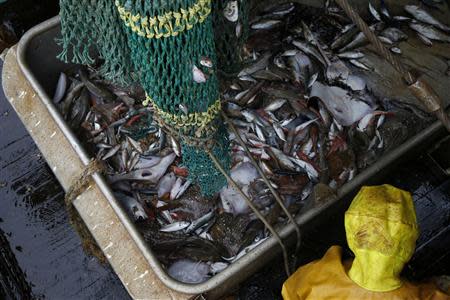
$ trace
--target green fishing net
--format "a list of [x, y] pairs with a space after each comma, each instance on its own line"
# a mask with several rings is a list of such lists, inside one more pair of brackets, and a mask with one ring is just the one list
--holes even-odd
[[241, 67], [241, 52], [244, 44], [248, 36], [248, 21], [250, 5], [248, 0], [234, 0], [230, 1], [222, 0], [213, 1], [213, 20], [215, 32], [215, 40], [218, 59], [218, 68], [226, 73], [236, 73]]
[[178, 0], [174, 1], [160, 0], [147, 1], [137, 0], [116, 0], [115, 2], [106, 0], [60, 0], [63, 52], [58, 57], [77, 63], [88, 64], [93, 62], [89, 51], [95, 50], [104, 62], [101, 72], [108, 78], [120, 82], [131, 82], [135, 76], [146, 92], [148, 96], [146, 101], [151, 103], [155, 110], [155, 114], [173, 135], [180, 138], [182, 145], [183, 163], [189, 170], [190, 179], [199, 184], [203, 194], [212, 195], [226, 184], [226, 179], [216, 168], [204, 149], [206, 147], [219, 158], [224, 168], [229, 171], [230, 162], [228, 138], [220, 118], [221, 107], [216, 73], [217, 62], [211, 13], [211, 0]]

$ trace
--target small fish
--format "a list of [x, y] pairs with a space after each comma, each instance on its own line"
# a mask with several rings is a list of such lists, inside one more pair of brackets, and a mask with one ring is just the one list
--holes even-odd
[[272, 112], [276, 111], [282, 107], [287, 101], [288, 100], [282, 99], [276, 99], [278, 100], [273, 101], [268, 105], [264, 108], [265, 111]]
[[430, 14], [426, 11], [415, 5], [405, 5], [404, 10], [405, 8], [405, 11], [412, 15], [415, 19], [421, 22], [435, 26], [435, 27], [445, 31], [450, 32], [450, 27], [446, 25], [445, 25], [436, 19]]
[[393, 19], [395, 21], [402, 22], [406, 21], [410, 21], [411, 19], [411, 18], [403, 16], [394, 16]]
[[393, 43], [393, 41], [388, 38], [383, 36], [379, 36], [378, 39], [385, 44], [390, 45], [394, 44]]
[[372, 70], [372, 69], [363, 63], [357, 60], [352, 59], [350, 60], [349, 61], [349, 62], [357, 67], [362, 69], [365, 70], [369, 71]]
[[275, 10], [271, 12], [271, 14], [277, 16], [281, 17], [286, 15], [290, 13], [295, 9], [295, 5], [292, 3], [287, 3], [285, 4], [275, 8]]
[[450, 36], [445, 34], [442, 32], [429, 25], [427, 25], [419, 23], [410, 23], [409, 27], [416, 31], [420, 34], [431, 40], [435, 40], [439, 41], [450, 42]]
[[336, 50], [334, 49], [339, 49], [343, 47], [349, 43], [355, 36], [359, 32], [355, 25], [351, 24], [351, 26], [344, 28], [344, 29], [341, 34], [337, 36], [331, 45], [331, 49]]
[[183, 179], [179, 177], [178, 177], [172, 188], [170, 192], [170, 200], [175, 200], [177, 195], [179, 192], [183, 183]]
[[322, 55], [314, 48], [310, 45], [305, 43], [305, 42], [298, 40], [294, 40], [292, 43], [293, 45], [305, 53], [311, 55], [321, 63], [325, 66], [327, 66], [327, 65]]
[[309, 80], [307, 87], [310, 88], [311, 88], [318, 78], [319, 74], [320, 73], [316, 73], [314, 74], [313, 74]]
[[365, 56], [361, 51], [346, 51], [348, 52], [343, 52], [336, 55], [341, 58], [352, 59], [357, 59], [361, 58]]
[[369, 10], [372, 15], [376, 20], [381, 22], [382, 20], [380, 15], [377, 11], [372, 5], [369, 1]]
[[254, 62], [249, 66], [243, 69], [239, 72], [238, 77], [240, 78], [246, 75], [251, 75], [256, 72], [260, 70], [264, 69], [268, 66], [270, 58], [271, 58], [272, 54], [268, 52], [262, 55], [256, 62]]
[[193, 232], [207, 223], [214, 218], [215, 214], [215, 212], [214, 211], [210, 211], [210, 212], [201, 217], [196, 220], [195, 220], [186, 228], [185, 232], [188, 234], [192, 233]]
[[[359, 32], [352, 41], [342, 48], [341, 48], [339, 52], [345, 52], [352, 49], [359, 47], [367, 43], [368, 40], [362, 32]], [[373, 31], [372, 27], [371, 25], [371, 28]]]
[[396, 47], [392, 47], [391, 46], [390, 51], [397, 54], [402, 54], [402, 52], [400, 48]]
[[63, 99], [66, 92], [67, 86], [67, 77], [65, 73], [63, 72], [61, 72], [58, 80], [55, 92], [53, 98], [53, 103], [58, 104]]
[[138, 153], [141, 154], [143, 153], [143, 150], [139, 142], [135, 141], [135, 140], [128, 136], [127, 135], [127, 140]]
[[205, 83], [207, 80], [207, 78], [205, 74], [195, 65], [193, 65], [192, 72], [193, 74], [193, 78], [196, 83]]
[[376, 128], [379, 129], [384, 123], [386, 116], [385, 114], [381, 114], [377, 122]]
[[161, 232], [174, 232], [178, 231], [183, 230], [188, 227], [191, 223], [190, 222], [182, 221], [178, 221], [180, 222], [175, 222], [162, 227], [160, 229]]
[[102, 157], [102, 160], [106, 160], [114, 156], [119, 150], [121, 146], [122, 145], [117, 145], [115, 146], [108, 151], [105, 155], [105, 156]]
[[186, 105], [182, 104], [179, 104], [179, 109], [186, 115], [190, 114], [189, 113], [187, 108]]
[[176, 155], [176, 156], [181, 157], [181, 148], [178, 142], [174, 137], [170, 135], [169, 138], [170, 144], [172, 149]]
[[299, 125], [295, 128], [295, 132], [297, 133], [308, 127], [310, 125], [318, 120], [317, 118], [306, 122]]
[[281, 22], [280, 20], [263, 20], [253, 23], [251, 26], [251, 28], [257, 30], [266, 30], [274, 28], [282, 23]]
[[239, 14], [238, 1], [228, 1], [223, 11], [223, 14], [226, 19], [231, 22], [235, 22], [238, 20], [239, 16]]
[[213, 66], [213, 63], [211, 59], [207, 57], [203, 56], [202, 58], [201, 56], [200, 64], [205, 67], [210, 68], [214, 67]]
[[286, 141], [286, 137], [284, 132], [282, 128], [278, 123], [274, 123], [273, 126], [274, 129], [277, 135], [282, 141]]
[[431, 47], [433, 44], [433, 43], [430, 39], [423, 35], [419, 33], [417, 33], [418, 38], [427, 46]]
[[83, 83], [89, 91], [92, 94], [99, 98], [103, 99], [107, 101], [112, 101], [116, 99], [117, 98], [110, 90], [103, 86], [99, 84], [93, 83], [93, 82], [89, 80], [88, 76], [85, 70], [81, 69], [80, 68], [79, 73], [80, 77]]
[[175, 200], [181, 197], [190, 186], [192, 182], [190, 180], [186, 180], [183, 184], [179, 189], [178, 192], [175, 197]]
[[400, 42], [398, 41], [406, 40], [408, 37], [409, 36], [399, 29], [394, 27], [391, 27], [387, 28], [380, 33], [381, 36], [387, 38], [391, 41], [395, 43]]

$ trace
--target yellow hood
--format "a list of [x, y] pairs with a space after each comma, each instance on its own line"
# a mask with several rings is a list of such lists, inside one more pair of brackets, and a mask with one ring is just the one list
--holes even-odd
[[404, 266], [409, 260], [414, 252], [418, 231], [413, 201], [410, 193], [388, 185], [363, 187], [353, 201], [345, 214], [345, 225], [347, 240], [350, 248], [356, 256], [348, 273], [349, 277], [360, 286], [368, 290], [380, 292], [393, 290], [399, 288], [402, 284], [399, 275]]

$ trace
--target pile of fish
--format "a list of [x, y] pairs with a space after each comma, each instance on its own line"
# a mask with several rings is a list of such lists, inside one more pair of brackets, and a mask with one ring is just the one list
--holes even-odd
[[[368, 43], [337, 7], [328, 6], [325, 11], [316, 11], [291, 3], [266, 8], [251, 19], [251, 33], [243, 51], [244, 66], [238, 74], [221, 80], [223, 105], [224, 110], [273, 186], [283, 198], [288, 209], [294, 214], [307, 209], [314, 186], [319, 183], [335, 190], [354, 178], [360, 171], [372, 164], [384, 153], [394, 148], [426, 126], [428, 121], [421, 121], [425, 114], [419, 108], [402, 106], [393, 99], [378, 99], [368, 89], [363, 74], [371, 71], [371, 66], [362, 62], [365, 53], [358, 48]], [[144, 92], [138, 87], [121, 88], [98, 78], [95, 69], [75, 69], [61, 74], [54, 97], [54, 103], [90, 153], [107, 164], [107, 178], [116, 196], [171, 276], [183, 282], [199, 283], [219, 272], [267, 239], [269, 233], [251, 211], [240, 194], [230, 186], [226, 186], [214, 197], [206, 198], [200, 194], [198, 187], [187, 180], [188, 170], [182, 166], [180, 146], [176, 139], [163, 131], [152, 118], [152, 108], [143, 106]], [[409, 37], [402, 29], [411, 27], [427, 45], [433, 40], [450, 41], [445, 32], [449, 29], [419, 7], [409, 5], [404, 8], [411, 17], [391, 16], [384, 6], [380, 12], [370, 5], [373, 20], [371, 26], [392, 51], [401, 56], [397, 43]], [[230, 131], [232, 158], [231, 176], [273, 226], [282, 226], [287, 220], [242, 147]], [[232, 23], [239, 11], [238, 5], [228, 5], [226, 15]], [[202, 78], [202, 70], [193, 65], [194, 79]], [[200, 79], [192, 84], [203, 84]]]

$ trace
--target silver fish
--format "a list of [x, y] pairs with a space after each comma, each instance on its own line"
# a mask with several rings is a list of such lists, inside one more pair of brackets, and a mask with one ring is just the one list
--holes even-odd
[[430, 39], [423, 35], [419, 33], [417, 35], [418, 37], [422, 42], [423, 43], [427, 46], [431, 47], [433, 44], [433, 43]]
[[242, 70], [240, 72], [238, 75], [239, 79], [240, 78], [246, 75], [250, 75], [260, 70], [264, 69], [268, 66], [270, 58], [271, 58], [272, 54], [268, 52], [262, 55], [258, 60]]
[[352, 24], [351, 26], [345, 28], [339, 36], [337, 36], [331, 45], [331, 49], [335, 50], [343, 47], [351, 41], [355, 35], [359, 32], [355, 25]]
[[277, 135], [282, 141], [286, 141], [286, 137], [284, 132], [282, 128], [278, 123], [274, 123], [273, 126], [274, 129]]
[[380, 41], [386, 44], [391, 45], [393, 44], [393, 41], [388, 38], [383, 36], [380, 36], [378, 37]]
[[435, 26], [435, 27], [445, 31], [450, 31], [450, 27], [446, 25], [445, 25], [436, 19], [430, 14], [426, 11], [415, 5], [405, 5], [405, 8], [404, 6], [405, 11], [412, 15], [416, 20]]
[[390, 50], [391, 51], [394, 53], [398, 54], [402, 54], [402, 52], [400, 48], [396, 47], [391, 47]]
[[173, 136], [169, 136], [169, 138], [170, 144], [172, 149], [176, 155], [176, 156], [181, 157], [181, 148], [178, 142]]
[[350, 60], [349, 61], [349, 62], [357, 67], [362, 69], [365, 70], [369, 71], [372, 70], [370, 67], [361, 62], [357, 60], [352, 59]]
[[440, 31], [429, 25], [427, 25], [419, 23], [410, 23], [410, 28], [411, 28], [429, 39], [434, 40], [442, 41], [446, 42], [450, 42], [450, 36]]
[[362, 32], [359, 32], [351, 42], [342, 48], [341, 48], [339, 52], [344, 52], [361, 46], [367, 43], [367, 39], [365, 36]]
[[179, 109], [186, 115], [188, 115], [189, 114], [188, 109], [186, 106], [187, 105], [181, 104], [179, 104]]
[[188, 227], [191, 223], [190, 222], [182, 221], [178, 221], [180, 222], [175, 222], [162, 227], [160, 229], [161, 232], [174, 232], [182, 230]]
[[176, 193], [175, 199], [177, 199], [181, 197], [190, 186], [192, 182], [190, 180], [186, 180], [183, 184], [179, 189], [177, 195]]
[[292, 43], [293, 45], [305, 53], [311, 55], [316, 59], [322, 64], [325, 66], [327, 66], [327, 65], [324, 59], [320, 53], [314, 48], [310, 45], [305, 43], [305, 42], [298, 40], [294, 40]]
[[382, 21], [381, 18], [380, 14], [377, 11], [372, 5], [369, 1], [369, 10], [373, 17], [378, 21]]
[[63, 72], [61, 72], [58, 80], [55, 92], [53, 98], [53, 103], [58, 104], [63, 99], [66, 92], [67, 86], [67, 77], [65, 73]]
[[404, 33], [404, 32], [397, 28], [392, 27], [388, 27], [390, 28], [387, 28], [380, 33], [381, 36], [387, 38], [391, 41], [395, 43], [400, 42], [398, 41], [406, 40], [408, 37], [408, 35]]
[[140, 143], [131, 138], [132, 137], [127, 136], [127, 140], [138, 153], [141, 154], [143, 153], [142, 147], [141, 147]]
[[313, 74], [309, 80], [309, 81], [307, 85], [308, 88], [311, 88], [312, 86], [316, 81], [318, 79], [319, 73], [314, 73], [316, 74]]
[[281, 21], [279, 20], [263, 20], [252, 24], [251, 27], [252, 29], [259, 30], [264, 30], [271, 29], [281, 24]]
[[175, 200], [177, 195], [178, 194], [183, 183], [183, 179], [179, 177], [178, 177], [175, 182], [170, 192], [170, 200]]
[[288, 100], [282, 99], [278, 99], [274, 101], [273, 101], [268, 105], [264, 108], [265, 111], [272, 112], [276, 111], [284, 105], [287, 101]]
[[122, 145], [117, 145], [115, 146], [108, 151], [105, 155], [106, 156], [103, 156], [102, 160], [106, 160], [114, 156], [119, 150], [121, 146]]
[[210, 211], [210, 212], [199, 218], [195, 220], [186, 228], [185, 232], [188, 234], [192, 233], [193, 232], [207, 223], [214, 218], [215, 214], [215, 212], [214, 211]]
[[348, 52], [343, 52], [336, 55], [341, 58], [352, 59], [357, 59], [361, 58], [365, 56], [361, 51], [346, 51]]

